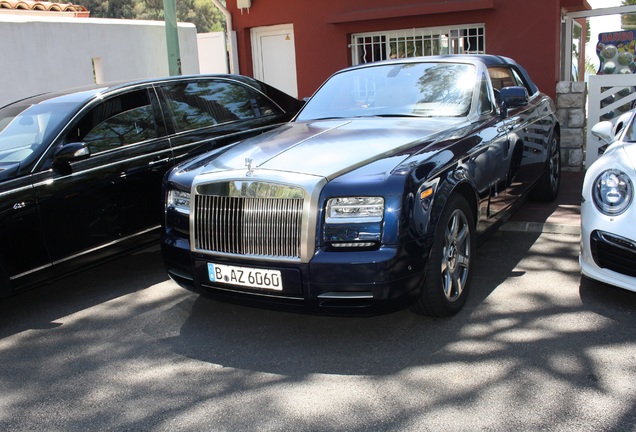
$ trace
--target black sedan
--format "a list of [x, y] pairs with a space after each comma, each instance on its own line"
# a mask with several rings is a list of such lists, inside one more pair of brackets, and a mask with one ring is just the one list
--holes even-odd
[[362, 65], [340, 71], [327, 80], [292, 122], [267, 133], [188, 161], [172, 170], [166, 178], [166, 216], [162, 247], [167, 272], [181, 286], [219, 298], [257, 305], [281, 306], [319, 313], [378, 313], [410, 305], [415, 312], [435, 316], [448, 316], [458, 312], [465, 304], [470, 288], [476, 246], [530, 194], [545, 201], [557, 197], [560, 181], [560, 132], [552, 100], [540, 92], [522, 67], [509, 58], [484, 55], [427, 57]]
[[161, 180], [166, 171], [177, 163], [195, 155], [222, 147], [237, 140], [262, 133], [279, 124], [288, 122], [302, 105], [299, 101], [251, 78], [229, 75], [179, 77], [83, 88], [28, 98], [0, 108], [0, 295], [5, 296], [17, 291], [58, 277], [108, 257], [159, 241], [159, 230], [162, 214]]

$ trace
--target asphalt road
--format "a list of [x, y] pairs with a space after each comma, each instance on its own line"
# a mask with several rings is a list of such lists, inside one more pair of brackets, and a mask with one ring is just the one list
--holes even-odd
[[471, 296], [463, 312], [450, 319], [423, 318], [407, 311], [369, 318], [341, 318], [284, 313], [215, 302], [183, 290], [165, 276], [158, 250], [150, 250], [114, 261], [8, 300], [0, 300], [0, 431], [168, 430], [173, 431], [378, 431], [382, 430], [453, 431], [636, 431], [636, 294], [581, 279], [578, 267], [578, 235], [501, 232], [479, 249]]

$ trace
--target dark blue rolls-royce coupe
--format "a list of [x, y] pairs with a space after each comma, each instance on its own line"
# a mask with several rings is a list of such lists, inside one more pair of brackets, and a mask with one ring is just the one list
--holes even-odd
[[509, 58], [487, 55], [462, 55], [407, 59], [361, 65], [342, 70], [328, 79], [291, 122], [268, 132], [196, 158], [175, 167], [164, 179], [166, 204], [162, 248], [167, 271], [181, 286], [219, 298], [254, 305], [268, 305], [328, 314], [378, 313], [408, 306], [418, 313], [444, 317], [457, 313], [466, 302], [475, 265], [475, 247], [529, 195], [545, 201], [557, 197], [560, 181], [560, 132], [552, 100], [537, 89], [524, 69]]

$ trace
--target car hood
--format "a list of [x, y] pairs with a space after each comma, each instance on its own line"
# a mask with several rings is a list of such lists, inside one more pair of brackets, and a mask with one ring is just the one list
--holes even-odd
[[256, 172], [260, 170], [290, 172], [323, 177], [329, 179], [382, 158], [403, 154], [405, 158], [422, 149], [422, 145], [440, 140], [451, 132], [468, 124], [464, 118], [434, 119], [423, 118], [417, 119], [366, 119], [324, 120], [309, 122], [293, 122], [261, 135], [239, 143], [213, 159], [202, 172], [214, 172], [252, 169]]

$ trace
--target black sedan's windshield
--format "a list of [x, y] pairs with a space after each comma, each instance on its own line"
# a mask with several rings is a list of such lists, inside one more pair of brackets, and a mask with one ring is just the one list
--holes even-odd
[[54, 137], [64, 126], [70, 117], [77, 111], [80, 104], [75, 100], [63, 97], [33, 104], [28, 100], [8, 105], [0, 109], [0, 164], [7, 164], [20, 163], [36, 153], [41, 153]]
[[413, 63], [381, 65], [349, 70], [335, 75], [328, 80], [309, 101], [298, 116], [296, 121], [307, 121], [326, 118], [341, 118], [387, 116], [456, 117], [468, 115], [476, 80], [476, 67], [470, 64], [448, 63], [424, 63]]

